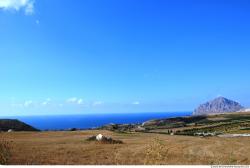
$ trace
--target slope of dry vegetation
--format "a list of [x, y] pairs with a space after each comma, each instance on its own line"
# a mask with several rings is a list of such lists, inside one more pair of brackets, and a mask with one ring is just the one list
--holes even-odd
[[198, 133], [211, 133], [216, 135], [220, 134], [235, 133], [250, 133], [250, 131], [246, 131], [250, 128], [250, 113], [248, 112], [241, 112], [237, 113], [230, 113], [213, 115], [205, 116], [201, 116], [179, 117], [166, 119], [152, 120], [145, 123], [144, 126], [147, 130], [143, 132], [159, 133], [164, 134], [169, 134], [172, 132], [179, 135], [186, 135], [193, 136], [197, 134]]
[[[24, 132], [0, 133], [7, 141], [13, 141], [13, 146], [12, 155], [8, 163], [11, 164], [41, 164], [46, 165], [50, 164], [87, 165], [134, 165], [171, 164], [179, 165], [178, 164], [190, 165], [195, 164], [250, 164], [250, 138], [248, 137], [227, 138], [213, 137], [206, 138], [186, 136], [173, 136], [156, 134], [138, 133], [124, 134], [126, 133], [117, 133], [102, 130], [98, 131], [87, 131], [65, 132]], [[89, 137], [100, 133], [101, 133], [112, 138], [122, 140], [125, 144], [103, 144], [85, 141]]]
[[8, 164], [11, 157], [11, 146], [10, 142], [7, 141], [3, 139], [0, 139], [0, 165], [3, 165]]

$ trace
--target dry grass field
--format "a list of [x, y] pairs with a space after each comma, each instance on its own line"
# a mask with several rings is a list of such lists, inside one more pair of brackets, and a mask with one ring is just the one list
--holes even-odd
[[[153, 165], [158, 164], [169, 165], [180, 165], [209, 164], [250, 164], [250, 137], [220, 138], [222, 137], [203, 137], [181, 136], [174, 136], [149, 133], [131, 133], [127, 134], [123, 133], [117, 133], [101, 130], [98, 131], [54, 132], [22, 132], [0, 133], [0, 138], [4, 139], [10, 143], [10, 150], [11, 156], [6, 164], [17, 165], [91, 165]], [[122, 140], [125, 144], [103, 144], [95, 142], [90, 142], [86, 141], [87, 137], [101, 133], [106, 136], [110, 136], [115, 139]]]

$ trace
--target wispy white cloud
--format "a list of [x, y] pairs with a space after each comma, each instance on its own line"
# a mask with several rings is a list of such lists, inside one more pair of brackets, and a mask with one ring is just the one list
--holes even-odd
[[94, 101], [92, 105], [94, 106], [98, 106], [104, 104], [104, 102], [102, 101], [95, 101], [95, 103]]
[[77, 99], [76, 97], [73, 97], [68, 99], [67, 98], [66, 102], [70, 103], [74, 103], [78, 100]]
[[24, 10], [25, 14], [28, 15], [32, 15], [34, 12], [34, 4], [35, 0], [0, 0], [0, 9], [7, 10], [13, 10], [17, 11]]
[[66, 102], [69, 103], [81, 105], [83, 104], [83, 99], [75, 97], [74, 97], [67, 99]]
[[47, 103], [46, 101], [41, 104], [45, 106], [48, 105], [48, 101]]
[[136, 101], [131, 104], [135, 105], [139, 105], [141, 103], [138, 101]]
[[23, 104], [21, 103], [12, 103], [11, 106], [14, 107], [23, 107]]
[[52, 99], [48, 98], [43, 102], [42, 101], [42, 105], [46, 106], [47, 105], [52, 101], [50, 100]]
[[83, 104], [83, 100], [82, 99], [78, 99], [77, 104]]
[[31, 100], [26, 101], [24, 103], [24, 107], [28, 107], [32, 105], [33, 103], [33, 101]]

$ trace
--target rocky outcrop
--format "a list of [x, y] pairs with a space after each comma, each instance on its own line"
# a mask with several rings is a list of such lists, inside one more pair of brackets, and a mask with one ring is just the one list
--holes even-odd
[[230, 100], [226, 98], [222, 97], [219, 97], [211, 101], [205, 103], [201, 105], [196, 109], [194, 110], [193, 115], [205, 115], [221, 113], [236, 112], [237, 112], [244, 108], [244, 107], [239, 104], [238, 102]]
[[110, 137], [107, 137], [101, 134], [96, 135], [98, 136], [92, 136], [88, 138], [87, 137], [87, 141], [92, 141], [105, 144], [122, 144], [124, 143], [120, 140], [115, 140]]
[[10, 132], [17, 131], [39, 131], [39, 130], [29, 125], [18, 120], [8, 119], [0, 119], [0, 131]]

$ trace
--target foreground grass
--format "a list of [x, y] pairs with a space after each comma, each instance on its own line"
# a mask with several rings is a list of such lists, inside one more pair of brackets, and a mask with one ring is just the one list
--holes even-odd
[[0, 165], [3, 165], [8, 164], [11, 157], [11, 146], [10, 142], [7, 141], [3, 139], [0, 139]]
[[[42, 165], [104, 165], [163, 165], [170, 164], [178, 165], [182, 164], [186, 165], [201, 164], [250, 164], [250, 138], [248, 137], [227, 138], [211, 137], [207, 138], [184, 136], [171, 136], [167, 135], [139, 133], [131, 134], [123, 134], [100, 130], [101, 131], [87, 131], [65, 132], [24, 132], [0, 133], [5, 140], [13, 143], [13, 148], [11, 151], [11, 156], [8, 160], [7, 164]], [[122, 140], [125, 144], [100, 144], [93, 142], [86, 142], [87, 137], [101, 133], [112, 138]]]

